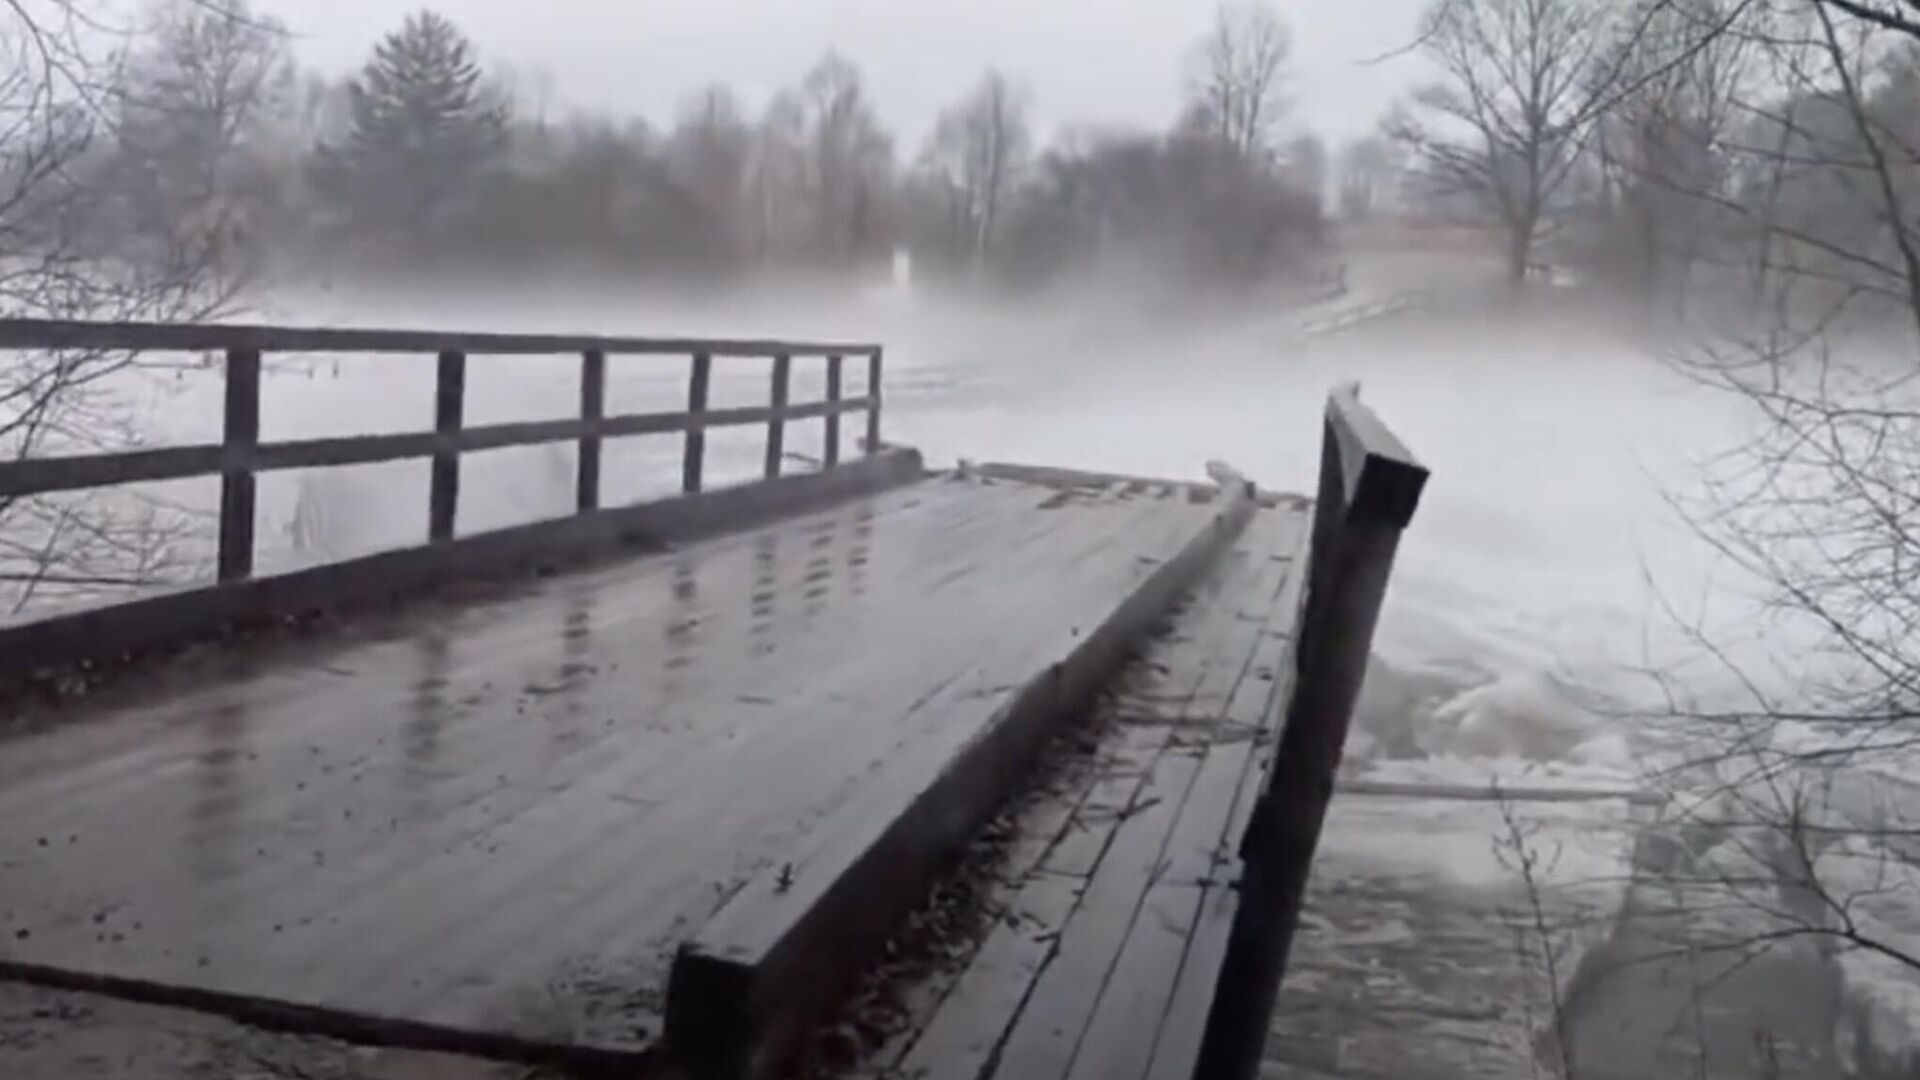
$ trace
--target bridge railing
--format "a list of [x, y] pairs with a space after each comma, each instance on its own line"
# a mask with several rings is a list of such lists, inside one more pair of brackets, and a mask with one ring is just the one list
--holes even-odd
[[[220, 477], [217, 577], [222, 584], [250, 579], [254, 571], [257, 474], [269, 471], [428, 459], [432, 462], [425, 526], [430, 545], [453, 540], [458, 509], [462, 454], [563, 442], [577, 443], [576, 507], [584, 515], [600, 508], [601, 446], [608, 437], [683, 433], [682, 490], [690, 496], [703, 490], [707, 431], [715, 428], [766, 426], [765, 477], [779, 479], [785, 455], [785, 428], [792, 421], [824, 419], [823, 468], [832, 469], [842, 458], [842, 416], [865, 413], [865, 453], [880, 450], [882, 350], [878, 345], [749, 340], [674, 339], [241, 326], [0, 320], [0, 350], [59, 350], [224, 353], [223, 439], [215, 443], [0, 462], [0, 503], [13, 498], [143, 482]], [[272, 355], [295, 353], [432, 355], [438, 364], [431, 431], [263, 442], [260, 405], [263, 362]], [[468, 358], [486, 356], [578, 356], [580, 410], [575, 418], [468, 426], [464, 422]], [[607, 359], [619, 355], [674, 356], [689, 362], [686, 407], [679, 411], [606, 415]], [[771, 360], [767, 405], [714, 409], [708, 404], [713, 364], [718, 357]], [[790, 399], [793, 361], [818, 360], [825, 365], [825, 398], [796, 404]], [[848, 358], [867, 364], [867, 392], [854, 398], [843, 395], [842, 369]]]

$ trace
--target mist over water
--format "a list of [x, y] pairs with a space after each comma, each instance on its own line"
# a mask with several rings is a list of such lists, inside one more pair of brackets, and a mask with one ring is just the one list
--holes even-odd
[[[1690, 533], [1666, 500], [1692, 490], [1701, 460], [1738, 440], [1751, 420], [1737, 401], [1677, 374], [1650, 336], [1602, 315], [1537, 311], [1507, 320], [1481, 309], [1421, 311], [1327, 335], [1305, 334], [1303, 312], [1262, 301], [1178, 302], [1149, 294], [1093, 292], [996, 303], [909, 293], [879, 284], [857, 293], [822, 288], [691, 296], [559, 279], [506, 290], [492, 283], [416, 291], [305, 289], [265, 297], [261, 316], [292, 323], [615, 334], [760, 336], [878, 342], [887, 346], [885, 438], [922, 449], [933, 463], [1014, 461], [1171, 478], [1202, 479], [1206, 461], [1222, 458], [1272, 489], [1312, 492], [1326, 391], [1349, 379], [1435, 474], [1419, 516], [1404, 542], [1378, 647], [1390, 664], [1448, 671], [1465, 686], [1513, 672], [1547, 672], [1609, 698], [1646, 693], [1632, 669], [1648, 665], [1673, 675], [1695, 656], [1674, 620], [1735, 620], [1746, 587]], [[318, 358], [269, 379], [264, 432], [269, 439], [418, 428], [430, 421], [432, 364], [421, 358]], [[571, 494], [571, 447], [486, 456], [471, 463], [463, 491], [463, 531], [565, 513]], [[477, 358], [470, 369], [469, 423], [567, 416], [577, 403], [576, 365], [561, 358]], [[402, 464], [325, 487], [354, 549], [414, 542], [425, 469]], [[678, 439], [646, 437], [610, 446], [609, 499], [668, 495], [678, 476]], [[630, 356], [612, 364], [610, 409], [676, 409], [684, 397], [684, 361]], [[717, 368], [716, 404], [756, 404], [765, 391], [763, 362], [738, 361]], [[718, 477], [744, 481], [758, 468], [759, 432], [742, 430], [717, 440]], [[215, 423], [215, 387], [177, 390], [165, 416]], [[820, 395], [818, 365], [795, 366], [795, 400]], [[818, 424], [802, 424], [788, 436], [796, 454], [818, 455]], [[268, 515], [290, 515], [295, 493], [267, 497]]]

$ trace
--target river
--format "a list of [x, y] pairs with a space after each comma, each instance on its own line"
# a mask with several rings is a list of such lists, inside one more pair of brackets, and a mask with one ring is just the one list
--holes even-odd
[[[1571, 790], [1646, 787], [1643, 765], [1663, 747], [1642, 717], [1660, 702], [1649, 671], [1710, 697], [1731, 673], [1703, 660], [1687, 629], [1704, 625], [1737, 665], [1756, 667], [1782, 644], [1754, 631], [1752, 587], [1691, 533], [1669, 502], [1694, 492], [1703, 458], [1736, 442], [1753, 422], [1740, 403], [1681, 377], [1640, 326], [1549, 301], [1516, 318], [1494, 317], [1480, 292], [1332, 334], [1306, 333], [1313, 320], [1281, 309], [1087, 301], [1019, 309], [936, 302], [877, 292], [857, 300], [784, 297], [711, 304], [585, 296], [557, 288], [479, 310], [456, 294], [399, 303], [337, 293], [264, 303], [267, 316], [294, 321], [529, 330], [875, 338], [888, 345], [886, 439], [920, 447], [937, 466], [971, 458], [1195, 479], [1220, 458], [1271, 488], [1312, 490], [1326, 390], [1349, 379], [1434, 473], [1424, 504], [1403, 545], [1353, 746], [1354, 775], [1417, 783], [1557, 785]], [[1622, 917], [1646, 869], [1643, 828], [1624, 802], [1596, 801], [1575, 812], [1352, 801], [1337, 806], [1316, 887], [1382, 926], [1500, 926], [1483, 940], [1433, 933], [1479, 952], [1490, 996], [1538, 994], [1538, 973], [1515, 972], [1507, 933], [1542, 894], [1552, 927], [1556, 980], [1531, 1015], [1494, 1008], [1477, 1028], [1446, 1016], [1426, 1029], [1463, 1046], [1499, 1045], [1515, 1076], [1527, 1074], [1582, 959], [1632, 953], [1683, 923]], [[271, 478], [262, 486], [264, 567], [286, 566], [414, 542], [424, 525], [425, 468], [400, 465]], [[283, 366], [266, 381], [263, 437], [283, 438], [418, 428], [430, 414], [432, 365], [407, 359], [306, 359]], [[1692, 1045], [1743, 1045], [1764, 1001], [1833, 983], [1820, 1015], [1842, 1015], [1841, 996], [1870, 999], [1880, 1041], [1901, 1044], [1916, 993], [1903, 977], [1850, 957], [1844, 988], [1831, 955], [1742, 966], [1728, 1000], [1750, 1016], [1691, 1033]], [[1678, 1058], [1619, 1056], [1619, 1045], [1665, 1046], [1642, 1031], [1671, 1011], [1650, 988], [1675, 981], [1665, 961], [1602, 992], [1577, 995], [1577, 1015], [1563, 1015], [1585, 1073], [1628, 1076]], [[566, 513], [572, 473], [570, 450], [488, 454], [470, 463], [463, 482], [462, 531]], [[469, 422], [560, 417], [576, 404], [573, 369], [546, 359], [484, 359], [470, 369]], [[677, 477], [678, 441], [656, 437], [608, 447], [607, 502], [666, 495]], [[685, 373], [675, 361], [615, 359], [610, 411], [677, 407]], [[1306, 943], [1296, 987], [1323, 987], [1287, 1016], [1378, 1010], [1342, 972], [1343, 956]], [[152, 390], [144, 405], [172, 438], [212, 436], [218, 386], [202, 378]], [[1440, 953], [1351, 926], [1327, 940], [1378, 945], [1404, 990]], [[717, 480], [750, 479], [760, 459], [757, 433], [743, 431], [711, 443]], [[1838, 1020], [1792, 1035], [1815, 1077], [1839, 1067]], [[755, 403], [764, 390], [761, 369], [745, 363], [717, 375], [715, 405]], [[1516, 872], [1515, 839], [1554, 856], [1553, 868]], [[795, 400], [818, 395], [819, 372], [797, 366]], [[1502, 1073], [1475, 1049], [1457, 1075]], [[792, 451], [817, 455], [817, 435], [792, 432]]]

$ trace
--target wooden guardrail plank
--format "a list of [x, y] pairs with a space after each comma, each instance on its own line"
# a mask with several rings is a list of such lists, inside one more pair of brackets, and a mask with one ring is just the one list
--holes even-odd
[[170, 655], [173, 648], [206, 639], [227, 629], [298, 614], [347, 611], [380, 606], [450, 583], [497, 578], [622, 552], [639, 551], [748, 527], [758, 522], [911, 483], [925, 475], [919, 454], [898, 450], [828, 471], [786, 477], [772, 484], [757, 483], [462, 536], [442, 545], [402, 548], [243, 581], [141, 597], [119, 604], [53, 614], [38, 620], [0, 626], [0, 683], [81, 663], [109, 663], [128, 654]]
[[460, 453], [452, 438], [458, 435], [463, 424], [466, 354], [455, 349], [439, 353], [435, 400], [435, 433], [439, 438], [432, 462], [430, 498], [429, 539], [434, 542], [444, 542], [454, 537], [457, 514], [460, 477]]
[[749, 1080], [777, 1074], [807, 1027], [884, 944], [898, 918], [918, 903], [932, 874], [986, 820], [1055, 732], [1060, 718], [1086, 707], [1139, 642], [1245, 527], [1256, 509], [1250, 487], [1228, 490], [1173, 554], [1131, 588], [1097, 625], [1076, 630], [1060, 654], [1036, 659], [1029, 681], [997, 691], [1007, 696], [987, 715], [977, 715], [949, 727], [946, 742], [928, 743], [907, 759], [890, 760], [885, 783], [874, 781], [859, 799], [813, 827], [792, 864], [804, 868], [797, 882], [757, 881], [734, 895], [675, 956], [668, 986], [666, 1032], [670, 1053], [697, 1076]]
[[[702, 491], [705, 450], [704, 425], [694, 424], [687, 429], [683, 459], [683, 494], [695, 494]], [[703, 351], [694, 355], [689, 379], [687, 412], [691, 417], [704, 420], [707, 416], [711, 371], [711, 356]]]
[[783, 354], [774, 358], [771, 377], [770, 408], [772, 415], [769, 421], [765, 458], [764, 477], [770, 480], [780, 476], [784, 454], [784, 431], [785, 413], [790, 395], [791, 357]]
[[[218, 474], [221, 488], [217, 577], [222, 584], [244, 580], [254, 573], [257, 473], [270, 470], [374, 463], [424, 457], [432, 460], [427, 533], [430, 545], [445, 545], [456, 533], [462, 455], [478, 451], [562, 441], [577, 441], [576, 514], [589, 515], [600, 507], [604, 440], [611, 437], [684, 431], [683, 492], [694, 495], [704, 488], [705, 429], [740, 424], [768, 425], [765, 477], [777, 480], [783, 467], [785, 425], [792, 420], [824, 416], [832, 421], [831, 464], [839, 463], [839, 414], [856, 409], [868, 410], [869, 453], [878, 451], [881, 351], [874, 345], [560, 335], [484, 334], [239, 325], [189, 325], [0, 319], [0, 350], [225, 351], [225, 429], [221, 446], [204, 445], [0, 462], [0, 499]], [[434, 428], [429, 431], [260, 444], [261, 371], [267, 353], [328, 352], [437, 354]], [[467, 360], [475, 355], [575, 354], [581, 357], [580, 413], [572, 419], [465, 428], [464, 403]], [[606, 417], [606, 357], [621, 354], [689, 354], [693, 359], [686, 412]], [[771, 402], [765, 407], [709, 410], [712, 361], [717, 355], [774, 359]], [[828, 401], [791, 405], [791, 365], [794, 356], [830, 358], [832, 393]], [[839, 365], [846, 354], [869, 356], [872, 385], [864, 397], [848, 400], [840, 394]]]
[[[769, 407], [755, 406], [701, 413], [698, 418], [686, 413], [631, 414], [592, 421], [581, 419], [521, 422], [464, 428], [448, 436], [430, 432], [351, 436], [259, 444], [252, 455], [254, 472], [378, 463], [429, 457], [448, 450], [462, 453], [575, 440], [654, 434], [696, 433], [703, 428], [750, 426], [768, 422], [773, 415]], [[194, 478], [223, 472], [224, 450], [218, 443], [85, 456], [36, 458], [0, 463], [0, 497], [15, 497], [128, 483]], [[866, 397], [788, 406], [784, 417], [794, 420], [860, 411], [868, 405]]]
[[602, 451], [602, 436], [598, 426], [605, 413], [606, 359], [604, 352], [589, 350], [582, 354], [580, 397], [582, 423], [588, 425], [589, 431], [581, 435], [578, 444], [577, 459], [576, 508], [579, 512], [589, 512], [599, 507]]
[[217, 576], [220, 582], [240, 581], [252, 575], [256, 505], [256, 485], [253, 456], [259, 440], [261, 354], [256, 350], [241, 348], [228, 352], [225, 369], [224, 433], [221, 460], [222, 481]]
[[882, 403], [882, 386], [883, 352], [877, 348], [870, 352], [867, 393], [868, 407], [867, 419], [866, 450], [868, 454], [878, 453], [881, 447], [880, 430]]
[[868, 355], [879, 351], [875, 344], [572, 335], [450, 332], [344, 328], [320, 328], [259, 325], [185, 325], [146, 323], [104, 323], [0, 318], [0, 349], [66, 349], [209, 352], [243, 349], [272, 353], [321, 352], [392, 354], [433, 354], [456, 351], [471, 355], [563, 355], [597, 351], [610, 355], [688, 355], [699, 353], [714, 357], [762, 358], [784, 353], [791, 356]]
[[1321, 468], [1309, 552], [1303, 615], [1293, 663], [1295, 678], [1279, 740], [1241, 846], [1243, 872], [1241, 896], [1196, 1077], [1251, 1077], [1257, 1071], [1276, 994], [1301, 912], [1307, 878], [1321, 832], [1400, 537], [1416, 510], [1429, 474], [1375, 415], [1360, 403], [1357, 386], [1347, 386], [1329, 396], [1324, 426]]
[[[825, 468], [831, 468], [837, 465], [840, 459], [841, 437], [840, 412], [836, 410], [828, 413], [826, 417], [823, 445], [823, 460]], [[827, 357], [826, 380], [826, 402], [838, 406], [843, 396], [842, 379], [843, 358], [837, 355]]]
[[222, 471], [224, 450], [219, 444], [196, 445], [71, 457], [32, 458], [0, 463], [0, 499], [132, 483], [212, 475]]

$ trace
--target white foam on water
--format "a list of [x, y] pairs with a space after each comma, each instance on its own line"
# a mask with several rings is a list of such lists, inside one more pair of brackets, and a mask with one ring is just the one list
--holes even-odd
[[[1316, 340], [1299, 336], [1300, 316], [1283, 312], [1180, 318], [1143, 307], [1034, 307], [1019, 313], [899, 296], [828, 305], [800, 301], [686, 306], [571, 300], [555, 295], [483, 307], [453, 299], [382, 308], [363, 296], [281, 300], [268, 314], [292, 321], [517, 330], [877, 338], [888, 345], [887, 440], [922, 447], [934, 462], [1007, 460], [1198, 480], [1207, 461], [1223, 458], [1270, 488], [1312, 491], [1325, 395], [1332, 385], [1357, 378], [1364, 397], [1434, 472], [1420, 514], [1405, 539], [1376, 646], [1395, 668], [1436, 680], [1414, 721], [1425, 761], [1374, 764], [1400, 780], [1471, 785], [1631, 787], [1647, 757], [1647, 731], [1625, 717], [1660, 703], [1637, 669], [1652, 669], [1707, 697], [1725, 680], [1674, 622], [1705, 624], [1751, 670], [1796, 646], [1780, 627], [1753, 619], [1753, 585], [1690, 533], [1666, 501], [1693, 488], [1699, 460], [1735, 441], [1752, 421], [1738, 402], [1689, 382], [1634, 337], [1579, 320], [1511, 328], [1409, 317]], [[1364, 823], [1329, 840], [1341, 863], [1490, 885], [1514, 879], [1495, 851], [1507, 825], [1489, 804], [1420, 802], [1417, 814], [1384, 801], [1346, 814]], [[421, 429], [431, 417], [431, 363], [395, 358], [356, 363], [337, 380], [328, 366], [270, 377], [263, 434], [270, 439], [337, 434], [345, 417], [359, 430]], [[1602, 888], [1625, 880], [1630, 836], [1624, 802], [1526, 806], [1525, 814], [1556, 855], [1553, 881]], [[566, 469], [533, 459], [477, 461], [463, 478], [464, 529], [527, 511]], [[336, 490], [361, 544], [409, 543], [423, 526], [424, 467], [413, 478], [368, 480]], [[470, 415], [563, 416], [577, 400], [577, 367], [561, 361], [476, 380]], [[156, 429], [176, 438], [217, 435], [218, 380], [202, 376], [152, 397]], [[669, 360], [614, 366], [615, 398], [677, 408], [682, 367]], [[1888, 1032], [1920, 1001], [1911, 981], [1848, 961], [1847, 974]], [[282, 534], [297, 506], [263, 491], [264, 539]], [[1379, 732], [1359, 732], [1353, 749], [1363, 756]], [[635, 467], [677, 468], [669, 454]], [[757, 393], [743, 368], [741, 394]]]

